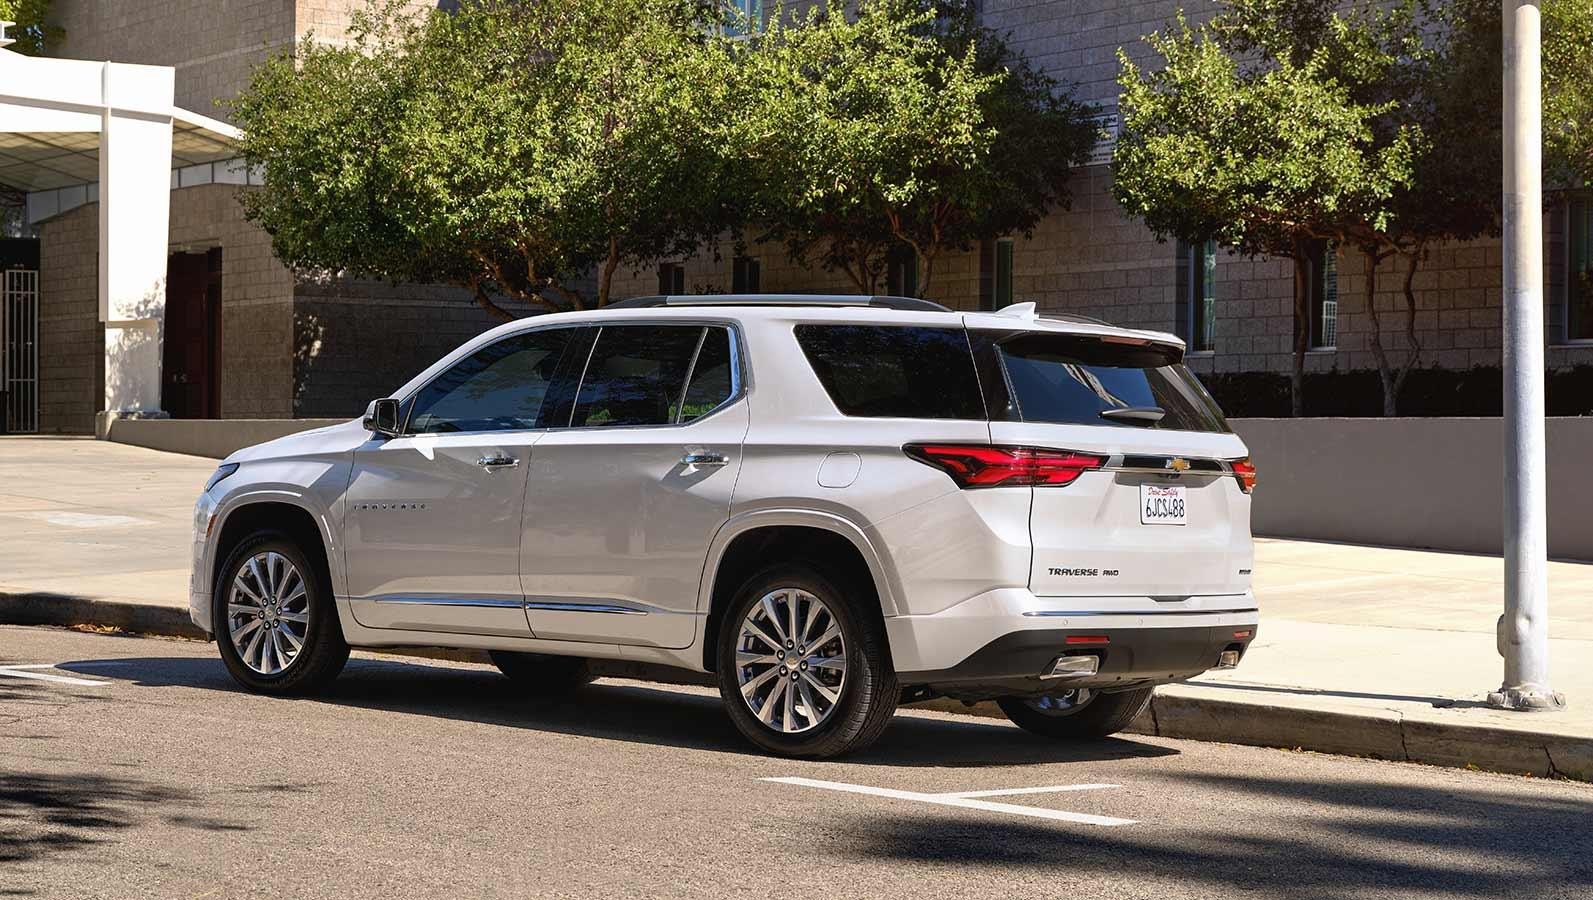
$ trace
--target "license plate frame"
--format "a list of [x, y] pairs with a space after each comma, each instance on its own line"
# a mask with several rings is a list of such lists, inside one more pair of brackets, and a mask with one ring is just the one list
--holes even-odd
[[1183, 526], [1188, 524], [1187, 513], [1187, 488], [1183, 485], [1170, 485], [1140, 484], [1139, 489], [1139, 520], [1141, 525], [1152, 526]]

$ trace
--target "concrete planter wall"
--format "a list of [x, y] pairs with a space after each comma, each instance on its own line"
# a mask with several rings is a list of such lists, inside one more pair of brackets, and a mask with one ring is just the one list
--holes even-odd
[[108, 440], [159, 450], [220, 459], [241, 448], [302, 431], [340, 423], [347, 419], [115, 419], [108, 422]]
[[[1247, 443], [1259, 468], [1259, 481], [1253, 504], [1253, 529], [1256, 534], [1499, 554], [1503, 548], [1502, 420], [1497, 418], [1319, 418], [1315, 419], [1234, 419], [1229, 422]], [[1593, 561], [1593, 417], [1547, 419], [1548, 538], [1551, 557]]]

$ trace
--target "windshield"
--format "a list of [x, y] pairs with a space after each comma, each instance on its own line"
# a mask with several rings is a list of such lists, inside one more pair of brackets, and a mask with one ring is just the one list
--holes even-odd
[[1098, 425], [1225, 433], [1230, 431], [1217, 405], [1197, 379], [1180, 361], [1177, 349], [1131, 340], [1029, 332], [999, 341], [996, 345], [1019, 420], [1027, 422]]

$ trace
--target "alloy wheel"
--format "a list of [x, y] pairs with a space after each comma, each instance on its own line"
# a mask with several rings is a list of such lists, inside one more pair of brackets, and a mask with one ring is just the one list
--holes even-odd
[[282, 673], [297, 661], [307, 638], [310, 614], [310, 601], [304, 577], [287, 557], [276, 551], [267, 550], [253, 555], [236, 570], [228, 596], [226, 625], [233, 648], [244, 664], [256, 674], [272, 676]]
[[742, 698], [757, 719], [772, 730], [786, 734], [806, 733], [824, 723], [834, 712], [847, 685], [846, 644], [839, 621], [824, 601], [810, 592], [796, 588], [778, 588], [765, 594], [742, 619], [736, 646], [736, 672]]

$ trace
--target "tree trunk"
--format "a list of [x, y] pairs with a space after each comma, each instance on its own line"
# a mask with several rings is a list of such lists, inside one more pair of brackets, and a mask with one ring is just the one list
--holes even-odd
[[468, 283], [467, 287], [471, 289], [479, 306], [492, 315], [504, 321], [513, 321], [518, 318], [495, 303], [487, 293], [479, 280], [474, 280]]
[[935, 257], [938, 251], [936, 247], [936, 253], [920, 254], [922, 265], [922, 277], [919, 281], [916, 295], [919, 299], [927, 297], [928, 290], [933, 278]]
[[1417, 304], [1413, 288], [1413, 279], [1424, 251], [1420, 248], [1410, 253], [1408, 265], [1403, 285], [1403, 290], [1406, 306], [1406, 333], [1408, 349], [1407, 359], [1395, 378], [1394, 389], [1396, 394], [1401, 390], [1406, 377], [1420, 360], [1421, 348], [1416, 329]]
[[596, 306], [601, 307], [606, 305], [609, 301], [612, 277], [619, 263], [619, 251], [616, 237], [611, 235], [609, 242], [608, 254], [600, 273]]
[[1293, 258], [1294, 269], [1293, 352], [1293, 363], [1290, 382], [1291, 392], [1291, 417], [1304, 417], [1303, 379], [1304, 375], [1304, 363], [1309, 341], [1309, 315], [1308, 308], [1309, 276], [1309, 261], [1303, 241], [1296, 240]]
[[1367, 271], [1365, 296], [1366, 308], [1371, 326], [1371, 347], [1378, 369], [1383, 395], [1383, 417], [1393, 417], [1397, 415], [1397, 405], [1398, 387], [1382, 341], [1380, 317], [1375, 302], [1377, 268], [1383, 256], [1375, 250], [1368, 250], [1363, 252]]

